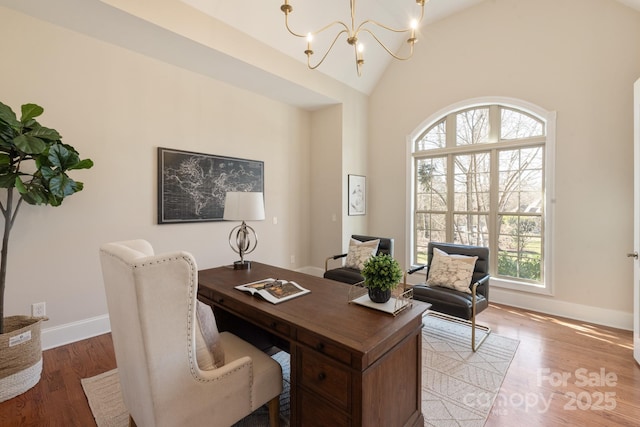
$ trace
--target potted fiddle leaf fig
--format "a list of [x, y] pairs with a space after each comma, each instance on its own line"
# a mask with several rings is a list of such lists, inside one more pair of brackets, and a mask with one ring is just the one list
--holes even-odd
[[396, 288], [403, 274], [398, 262], [391, 256], [387, 254], [381, 254], [370, 257], [365, 263], [361, 273], [365, 280], [365, 285], [368, 289], [369, 297], [373, 302], [384, 303], [390, 299], [392, 290]]
[[34, 104], [22, 104], [20, 120], [10, 107], [0, 102], [0, 190], [0, 210], [4, 223], [0, 256], [0, 355], [0, 401], [6, 400], [27, 390], [39, 381], [42, 365], [40, 341], [40, 322], [44, 319], [24, 316], [16, 316], [4, 317], [4, 299], [7, 268], [9, 236], [20, 208], [23, 202], [34, 205], [44, 205], [59, 206], [65, 198], [83, 189], [83, 184], [70, 178], [67, 173], [72, 170], [92, 168], [93, 162], [89, 159], [81, 160], [77, 151], [71, 146], [62, 142], [62, 137], [56, 130], [42, 126], [36, 119], [44, 111], [41, 106]]

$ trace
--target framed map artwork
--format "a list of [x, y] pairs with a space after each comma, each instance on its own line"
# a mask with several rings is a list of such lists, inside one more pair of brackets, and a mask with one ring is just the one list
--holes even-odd
[[228, 191], [264, 192], [264, 162], [237, 158], [191, 152], [158, 147], [158, 224], [190, 222], [219, 221], [223, 219], [225, 198]]

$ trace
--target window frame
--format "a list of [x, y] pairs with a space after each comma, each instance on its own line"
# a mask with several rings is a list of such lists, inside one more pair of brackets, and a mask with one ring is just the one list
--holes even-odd
[[[450, 105], [432, 114], [418, 126], [407, 136], [406, 145], [407, 149], [406, 164], [406, 186], [407, 208], [406, 217], [407, 265], [411, 265], [414, 259], [415, 239], [414, 213], [415, 209], [415, 141], [419, 138], [432, 126], [450, 114], [457, 113], [471, 109], [482, 107], [489, 107], [493, 105], [516, 110], [544, 122], [546, 130], [546, 136], [515, 140], [511, 139], [499, 140], [495, 137], [496, 142], [474, 146], [462, 146], [458, 147], [447, 144], [445, 148], [438, 149], [438, 154], [449, 155], [457, 152], [484, 151], [499, 150], [507, 147], [511, 148], [524, 147], [545, 138], [544, 149], [544, 199], [545, 207], [543, 239], [543, 262], [544, 280], [542, 285], [532, 284], [527, 282], [492, 276], [490, 280], [492, 286], [538, 294], [553, 295], [553, 252], [555, 190], [555, 155], [556, 133], [556, 115], [555, 111], [549, 111], [529, 102], [514, 98], [500, 97], [480, 97], [461, 101]], [[492, 265], [497, 265], [497, 261], [492, 260]]]

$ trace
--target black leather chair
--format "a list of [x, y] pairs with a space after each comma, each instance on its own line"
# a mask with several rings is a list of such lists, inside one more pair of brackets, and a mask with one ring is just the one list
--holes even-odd
[[[329, 261], [341, 259], [346, 257], [347, 253], [329, 256], [325, 261], [325, 272], [323, 276], [325, 278], [351, 284], [355, 284], [364, 281], [364, 277], [360, 274], [360, 270], [346, 267], [343, 265], [337, 268], [329, 269]], [[381, 254], [387, 254], [393, 257], [394, 251], [394, 238], [388, 238], [358, 235], [352, 235], [351, 237], [362, 242], [378, 239], [380, 239], [380, 241], [376, 255]]]
[[[432, 304], [431, 310], [457, 320], [461, 319], [472, 326], [472, 348], [475, 352], [490, 333], [490, 328], [476, 324], [476, 315], [488, 307], [489, 301], [489, 249], [485, 247], [445, 243], [429, 242], [428, 247], [428, 264], [411, 268], [407, 273], [411, 274], [427, 267], [427, 279], [429, 275], [428, 268], [431, 264], [433, 256], [433, 249], [437, 248], [449, 254], [453, 254], [478, 257], [470, 284], [471, 293], [467, 293], [448, 288], [436, 286], [430, 286], [425, 283], [412, 286], [414, 299]], [[476, 345], [475, 333], [477, 328], [486, 332]]]

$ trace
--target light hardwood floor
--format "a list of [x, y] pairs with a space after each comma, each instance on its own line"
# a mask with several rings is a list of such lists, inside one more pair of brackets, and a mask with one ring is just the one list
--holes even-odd
[[[481, 323], [491, 326], [494, 333], [521, 340], [518, 349], [485, 427], [626, 426], [640, 426], [640, 368], [632, 358], [632, 333], [500, 305], [493, 304], [478, 317]], [[45, 351], [42, 380], [35, 388], [18, 397], [0, 404], [0, 426], [52, 426], [96, 426], [80, 384], [80, 379], [98, 374], [116, 367], [110, 334], [101, 336]], [[481, 395], [477, 403], [482, 404]]]
[[594, 426], [640, 426], [640, 368], [633, 358], [632, 332], [595, 325], [504, 306], [492, 304], [490, 308], [481, 313], [478, 317], [482, 322], [491, 326], [494, 333], [521, 340], [519, 346], [485, 427]]

